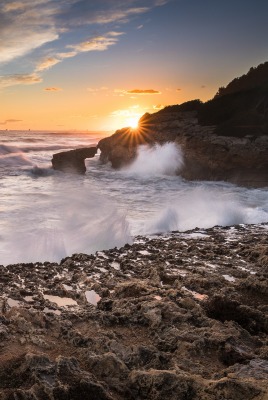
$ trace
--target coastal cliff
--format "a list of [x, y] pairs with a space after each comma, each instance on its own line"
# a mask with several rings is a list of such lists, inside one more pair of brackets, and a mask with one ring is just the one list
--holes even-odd
[[197, 99], [180, 105], [169, 106], [152, 115], [147, 113], [139, 120], [139, 129], [124, 128], [115, 132], [112, 136], [103, 139], [98, 143], [98, 147], [101, 151], [100, 160], [105, 163], [110, 161], [113, 168], [120, 168], [132, 162], [136, 158], [139, 145], [146, 145], [163, 144], [169, 142], [175, 142], [181, 148], [184, 156], [184, 166], [178, 173], [183, 177], [190, 180], [223, 180], [246, 186], [261, 187], [268, 186], [268, 62], [256, 68], [252, 68], [248, 74], [234, 80], [225, 88], [220, 88], [213, 100], [203, 103]]

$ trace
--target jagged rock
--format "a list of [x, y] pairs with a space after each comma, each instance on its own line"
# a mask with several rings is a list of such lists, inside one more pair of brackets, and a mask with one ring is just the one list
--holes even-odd
[[[112, 400], [112, 398], [106, 389], [91, 374], [80, 369], [78, 361], [74, 358], [59, 357], [53, 362], [47, 357], [41, 354], [36, 355], [32, 354], [26, 354], [26, 356], [13, 361], [13, 364], [6, 366], [6, 373], [1, 375], [2, 381], [1, 386], [5, 389], [0, 400], [15, 400], [19, 399], [24, 400], [44, 400], [48, 399], [55, 400], [63, 400], [67, 399], [78, 400], [82, 399], [89, 400]], [[8, 389], [13, 386], [12, 390]]]
[[195, 389], [194, 391], [192, 380], [182, 375], [178, 375], [173, 371], [158, 370], [142, 371], [137, 370], [130, 374], [130, 386], [132, 393], [134, 399], [139, 400], [143, 399], [150, 400], [160, 400], [164, 399], [171, 400], [182, 400], [186, 399], [190, 400], [195, 398]]
[[[60, 264], [44, 263], [9, 265], [0, 270], [7, 279], [0, 279], [0, 400], [78, 400], [82, 399], [125, 400], [153, 399], [182, 400], [263, 400], [267, 398], [268, 388], [268, 343], [267, 270], [265, 263], [267, 244], [267, 223], [256, 225], [240, 225], [170, 233], [151, 237], [138, 237], [134, 244], [99, 252], [94, 255], [76, 254], [63, 260]], [[42, 297], [47, 293], [67, 299], [76, 299], [77, 305], [63, 306]], [[95, 290], [101, 298], [96, 307], [85, 300], [85, 292]], [[117, 270], [112, 266], [112, 262], [117, 263]]]
[[90, 147], [88, 148], [84, 148], [67, 151], [58, 153], [53, 155], [52, 162], [53, 169], [65, 172], [72, 173], [76, 173], [83, 174], [86, 172], [85, 161], [86, 158], [93, 158], [97, 151], [97, 147]]

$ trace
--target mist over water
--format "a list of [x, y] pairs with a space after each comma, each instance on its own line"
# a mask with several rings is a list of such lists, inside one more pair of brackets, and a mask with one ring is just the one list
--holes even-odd
[[144, 145], [139, 148], [137, 157], [131, 165], [123, 169], [125, 171], [131, 174], [135, 174], [143, 177], [163, 175], [175, 175], [180, 170], [183, 165], [183, 156], [180, 148], [173, 143], [166, 143], [161, 146], [157, 144], [151, 147]]
[[[100, 165], [97, 156], [87, 161], [87, 171], [84, 177], [60, 173], [51, 169], [51, 159], [54, 152], [66, 149], [69, 140], [71, 148], [90, 145], [98, 141], [95, 135], [77, 135], [67, 137], [59, 135], [26, 133], [20, 133], [12, 135], [12, 146], [7, 145], [5, 135], [0, 136], [0, 264], [42, 261], [58, 261], [62, 258], [78, 252], [90, 253], [100, 250], [131, 243], [133, 235], [166, 232], [173, 230], [185, 230], [197, 227], [204, 228], [219, 225], [268, 222], [268, 189], [248, 189], [221, 182], [187, 182], [174, 174], [182, 167], [183, 156], [179, 148], [170, 143], [152, 148], [141, 147], [137, 158], [131, 166], [120, 171], [112, 170], [109, 165]], [[34, 148], [30, 149], [29, 143], [34, 143]]]
[[[122, 246], [126, 243], [132, 241], [130, 234], [129, 227], [124, 214], [118, 211], [112, 203], [78, 184], [65, 182], [57, 188], [48, 196], [40, 196], [40, 194], [29, 193], [27, 198], [18, 198], [22, 209], [10, 215], [6, 226], [4, 244], [4, 250], [1, 255], [1, 263], [12, 263], [42, 261], [58, 261], [67, 256], [77, 252], [91, 253], [104, 248], [112, 248], [116, 246]], [[18, 218], [21, 223], [18, 225]], [[9, 251], [13, 248], [12, 253]]]

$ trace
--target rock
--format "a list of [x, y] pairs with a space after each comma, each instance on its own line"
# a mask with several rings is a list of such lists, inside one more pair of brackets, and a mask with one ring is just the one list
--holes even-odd
[[97, 152], [97, 147], [90, 147], [88, 148], [84, 148], [67, 151], [58, 153], [53, 155], [52, 161], [52, 165], [54, 170], [58, 170], [63, 172], [83, 174], [86, 172], [85, 161], [86, 158], [93, 158]]
[[129, 371], [125, 364], [114, 354], [109, 352], [101, 356], [94, 355], [88, 357], [87, 362], [91, 371], [95, 376], [104, 380], [112, 381], [116, 380], [119, 385], [119, 381], [125, 379]]
[[[7, 279], [1, 280], [0, 345], [0, 400], [31, 400], [96, 399], [111, 400], [168, 399], [185, 400], [265, 400], [268, 393], [268, 342], [267, 271], [265, 260], [267, 253], [267, 223], [256, 225], [238, 225], [231, 227], [221, 227], [183, 232], [170, 232], [166, 235], [135, 238], [134, 244], [89, 255], [77, 253], [59, 263], [46, 263], [7, 265], [1, 272]], [[44, 299], [44, 293], [62, 297], [71, 296], [78, 304], [68, 306], [59, 305]], [[85, 301], [85, 291], [95, 290], [102, 297], [96, 306]]]
[[[54, 400], [63, 400], [67, 399], [78, 400], [82, 399], [89, 400], [112, 400], [112, 398], [105, 388], [93, 378], [91, 374], [80, 369], [79, 364], [75, 358], [58, 357], [54, 362], [43, 355], [26, 354], [25, 357], [15, 360], [15, 364], [7, 366], [7, 371], [0, 385], [6, 389], [4, 395], [0, 398], [4, 400], [19, 399], [26, 400], [30, 399], [43, 400], [49, 399]], [[11, 384], [14, 388], [20, 386], [20, 389], [10, 390]]]
[[261, 393], [261, 389], [249, 383], [245, 382], [241, 382], [234, 379], [224, 379], [215, 384], [211, 385], [210, 392], [215, 396], [215, 400], [220, 400], [224, 399], [233, 400], [250, 400], [255, 398]]
[[160, 371], [158, 370], [142, 371], [137, 370], [130, 374], [130, 388], [132, 393], [133, 399], [139, 400], [143, 399], [150, 400], [160, 400], [164, 399], [169, 400], [182, 400], [186, 399], [190, 400], [195, 398], [195, 391], [191, 379], [184, 376], [176, 374], [174, 371]]
[[[183, 178], [191, 180], [222, 180], [245, 186], [260, 187], [268, 187], [268, 95], [267, 82], [268, 62], [256, 68], [253, 75], [260, 75], [258, 79], [251, 80], [251, 73], [233, 81], [231, 88], [227, 85], [227, 90], [222, 90], [211, 100], [205, 103], [196, 100], [184, 103], [180, 105], [169, 106], [153, 114], [146, 113], [140, 120], [138, 129], [124, 128], [115, 132], [112, 136], [103, 139], [98, 143], [98, 147], [101, 151], [100, 160], [104, 162], [111, 162], [112, 167], [121, 168], [131, 163], [137, 155], [139, 146], [144, 145], [151, 146], [172, 142], [176, 144], [181, 148], [184, 159], [184, 165], [178, 172]], [[240, 91], [240, 80], [242, 84], [242, 90]]]

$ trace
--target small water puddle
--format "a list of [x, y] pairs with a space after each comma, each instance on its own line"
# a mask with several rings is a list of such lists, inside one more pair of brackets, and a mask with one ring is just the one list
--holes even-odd
[[33, 296], [25, 296], [24, 299], [26, 302], [33, 302], [34, 300], [33, 301]]
[[64, 284], [63, 285], [64, 289], [67, 291], [72, 291], [73, 290], [72, 286]]
[[227, 275], [223, 275], [224, 279], [230, 282], [235, 282], [235, 278], [233, 276]]
[[8, 298], [7, 301], [8, 306], [12, 308], [13, 307], [21, 307], [21, 305], [20, 301], [12, 299], [13, 298]]
[[118, 270], [120, 270], [120, 264], [119, 263], [114, 261], [114, 262], [111, 263], [110, 266], [115, 269]]
[[86, 291], [85, 294], [86, 298], [88, 302], [89, 303], [96, 306], [97, 304], [101, 299], [101, 297], [93, 290], [89, 290], [91, 291]]
[[45, 313], [52, 313], [56, 315], [61, 315], [61, 311], [57, 310], [54, 310], [47, 307], [45, 307], [43, 311]]
[[140, 253], [142, 255], [151, 255], [151, 253], [146, 250], [141, 250], [137, 252]]
[[209, 297], [205, 294], [202, 294], [195, 291], [190, 290], [183, 286], [182, 288], [186, 291], [190, 293], [195, 299], [200, 300], [202, 301], [207, 299]]
[[71, 298], [55, 296], [51, 295], [43, 295], [43, 297], [53, 303], [56, 303], [59, 307], [70, 306], [77, 305], [77, 302]]

